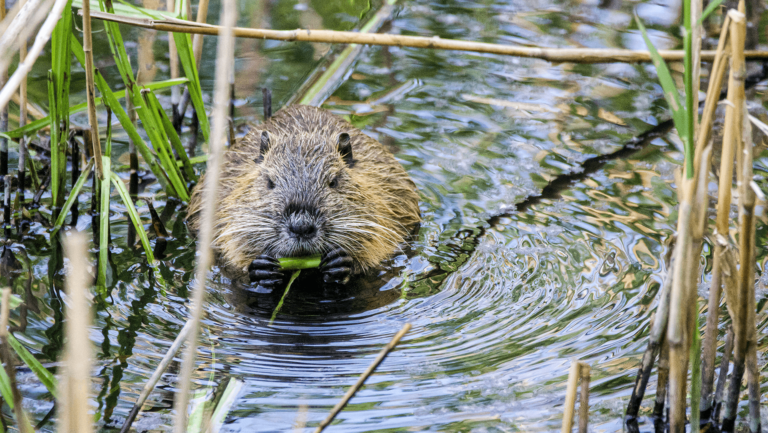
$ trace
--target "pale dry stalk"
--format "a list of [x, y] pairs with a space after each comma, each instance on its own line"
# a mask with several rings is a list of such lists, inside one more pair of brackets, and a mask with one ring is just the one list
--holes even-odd
[[[728, 12], [731, 20], [731, 33], [732, 53], [731, 59], [732, 81], [734, 88], [732, 97], [729, 88], [729, 100], [733, 106], [733, 134], [732, 138], [737, 150], [737, 184], [739, 192], [739, 257], [738, 290], [726, 291], [726, 299], [734, 330], [734, 368], [727, 396], [722, 427], [722, 431], [733, 431], [737, 412], [738, 400], [745, 364], [745, 357], [747, 345], [747, 311], [749, 304], [747, 296], [754, 284], [754, 194], [750, 187], [752, 166], [751, 161], [751, 148], [745, 153], [743, 132], [745, 104], [744, 81], [746, 74], [743, 52], [746, 32], [746, 19], [743, 13], [732, 10]], [[749, 153], [749, 164], [745, 163], [745, 154]]]
[[95, 161], [96, 173], [100, 180], [104, 180], [103, 170], [102, 153], [99, 135], [98, 120], [96, 110], [93, 53], [90, 8], [90, 0], [86, 0], [82, 2], [83, 30], [83, 48], [85, 59], [87, 111], [91, 137], [92, 149]]
[[[561, 62], [584, 63], [609, 63], [613, 62], [632, 63], [648, 63], [652, 60], [648, 51], [621, 49], [549, 48], [524, 47], [508, 45], [427, 37], [341, 31], [300, 29], [287, 31], [280, 30], [242, 28], [238, 27], [233, 30], [236, 37], [273, 40], [376, 45], [464, 51], [506, 55], [527, 58], [536, 58], [556, 63]], [[122, 16], [113, 14], [93, 12], [91, 17], [155, 30], [206, 35], [219, 35], [222, 30], [221, 26], [206, 25], [178, 20], [155, 20]], [[658, 53], [667, 61], [682, 61], [685, 53], [680, 50], [662, 50]], [[768, 51], [752, 51], [745, 51], [745, 56], [752, 60], [768, 59]], [[713, 61], [716, 54], [714, 50], [701, 51], [701, 61]]]
[[[721, 262], [724, 249], [728, 244], [729, 218], [731, 202], [731, 188], [734, 156], [735, 152], [733, 145], [733, 108], [726, 105], [725, 133], [723, 141], [718, 196], [716, 227], [714, 238], [714, 259], [708, 306], [708, 312], [702, 354], [702, 386], [700, 406], [704, 420], [711, 415], [715, 360], [717, 345], [718, 315], [722, 289], [722, 266]], [[697, 143], [697, 150], [709, 142], [714, 114], [727, 63], [726, 60], [731, 47], [726, 42], [731, 20], [726, 14], [716, 52], [721, 55], [717, 57], [712, 67], [712, 74], [709, 85]], [[729, 95], [731, 87], [729, 83]]]
[[179, 378], [180, 388], [175, 400], [176, 416], [174, 426], [174, 433], [185, 433], [187, 429], [187, 414], [190, 388], [197, 350], [200, 323], [204, 306], [205, 292], [208, 271], [213, 261], [212, 236], [218, 192], [222, 152], [226, 141], [227, 113], [229, 105], [229, 79], [234, 61], [234, 40], [232, 29], [236, 22], [236, 5], [234, 0], [223, 0], [221, 4], [221, 19], [223, 31], [218, 41], [215, 94], [213, 116], [213, 128], [211, 136], [210, 154], [204, 183], [203, 200], [207, 205], [203, 207], [197, 250], [198, 259], [192, 292], [191, 313], [192, 328], [190, 332]]
[[[20, 201], [22, 207], [24, 200], [25, 179], [27, 151], [26, 146], [26, 137], [22, 136], [19, 140], [18, 174]], [[24, 77], [20, 83], [19, 92], [19, 105], [20, 109], [19, 116], [19, 128], [26, 126], [28, 117], [27, 84], [27, 77]], [[19, 42], [19, 62], [23, 63], [27, 54], [27, 40], [22, 38]], [[23, 6], [29, 0], [23, 0]]]
[[89, 327], [91, 320], [91, 314], [88, 297], [88, 289], [91, 283], [91, 278], [87, 270], [88, 262], [87, 239], [83, 234], [75, 232], [67, 237], [65, 243], [65, 252], [69, 262], [66, 284], [66, 288], [68, 300], [66, 312], [65, 333], [67, 339], [64, 348], [64, 366], [60, 376], [61, 389], [58, 400], [60, 418], [58, 422], [58, 433], [89, 433], [93, 431], [93, 418], [89, 413], [89, 403], [92, 350], [89, 334]]
[[[20, 62], [16, 70], [0, 91], [0, 109], [5, 108], [12, 97], [16, 92], [23, 78], [28, 74], [35, 62], [50, 39], [53, 31], [67, 3], [67, 0], [55, 0], [51, 10], [40, 29], [31, 48], [29, 50], [26, 58], [24, 62]], [[26, 4], [34, 3], [32, 0]], [[2, 62], [2, 57], [0, 57], [0, 62]], [[14, 43], [14, 50], [16, 46]]]
[[578, 361], [572, 360], [569, 372], [565, 398], [563, 418], [561, 430], [561, 433], [570, 433], [572, 429], [575, 410], [575, 406], [577, 394], [580, 369]]

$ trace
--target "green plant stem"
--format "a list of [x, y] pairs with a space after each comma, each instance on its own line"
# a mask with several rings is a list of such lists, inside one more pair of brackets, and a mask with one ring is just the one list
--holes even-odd
[[312, 256], [304, 257], [300, 257], [282, 258], [278, 259], [282, 270], [294, 270], [311, 269], [319, 267], [321, 260], [321, 255], [314, 255]]
[[287, 296], [292, 285], [295, 280], [299, 275], [301, 271], [297, 269], [293, 273], [290, 278], [286, 286], [284, 293], [274, 311], [268, 324], [268, 326], [272, 326], [273, 323], [284, 302], [284, 301]]
[[108, 266], [109, 246], [109, 215], [110, 193], [111, 167], [110, 157], [106, 155], [102, 157], [104, 174], [104, 178], [101, 182], [100, 187], [101, 192], [100, 201], [99, 254], [99, 261], [97, 283], [100, 290], [106, 291], [106, 274]]
[[77, 198], [79, 193], [90, 174], [91, 169], [95, 163], [92, 157], [91, 159], [72, 188], [69, 196], [56, 220], [50, 236], [51, 237], [55, 236], [58, 231], [63, 226], [66, 216]]

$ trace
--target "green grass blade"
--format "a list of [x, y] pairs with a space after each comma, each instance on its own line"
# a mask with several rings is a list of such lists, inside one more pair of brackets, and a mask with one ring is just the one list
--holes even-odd
[[111, 165], [111, 159], [107, 156], [102, 156], [103, 173], [104, 177], [101, 181], [100, 215], [99, 216], [99, 257], [97, 281], [100, 290], [106, 290], [106, 276], [108, 264], [109, 244], [109, 215], [110, 193]]
[[57, 106], [55, 77], [53, 71], [49, 71], [48, 76], [48, 87], [49, 109], [52, 114], [49, 118], [50, 134], [50, 162], [51, 190], [52, 202], [55, 204], [58, 200], [60, 178], [59, 177], [59, 151], [58, 153], [60, 135], [59, 126], [59, 122], [57, 122]]
[[171, 183], [181, 199], [184, 201], [189, 201], [188, 191], [186, 185], [181, 178], [181, 174], [173, 158], [169, 153], [168, 139], [161, 125], [161, 121], [158, 117], [157, 112], [152, 109], [151, 99], [154, 95], [149, 96], [151, 92], [140, 91], [140, 96], [142, 99], [141, 106], [135, 105], [144, 126], [145, 131], [149, 137]]
[[121, 179], [112, 171], [111, 176], [112, 183], [125, 205], [131, 220], [140, 238], [140, 240], [147, 256], [148, 263], [153, 267], [155, 264], [155, 260], [147, 234], [132, 200], [129, 193]]
[[674, 81], [668, 68], [665, 62], [651, 42], [649, 38], [646, 30], [640, 19], [636, 16], [635, 18], [649, 51], [667, 102], [671, 110], [674, 123], [680, 137], [684, 142], [687, 154], [688, 143], [686, 143], [688, 135], [688, 128], [686, 108], [681, 103], [679, 94]]
[[[4, 366], [0, 366], [0, 395], [3, 399], [8, 405], [11, 410], [14, 406], [11, 386], [10, 383], [10, 379], [5, 370]], [[0, 421], [0, 425], [2, 424]]]
[[723, 3], [723, 0], [717, 0], [710, 2], [707, 7], [703, 12], [701, 16], [696, 23], [695, 26], [700, 26], [707, 17], [718, 7]]
[[[42, 129], [50, 124], [50, 116], [45, 117], [28, 123], [23, 127], [12, 130], [7, 133], [7, 138], [16, 139], [20, 138], [25, 135], [30, 135]], [[185, 84], [188, 80], [185, 78], [180, 78], [176, 79], [172, 79], [156, 82], [149, 83], [143, 86], [152, 90], [159, 90], [171, 87], [177, 85]], [[87, 109], [87, 103], [82, 103], [70, 107], [69, 111], [70, 115], [82, 112]], [[118, 91], [111, 94], [118, 100], [124, 98], [125, 91]], [[95, 103], [97, 106], [102, 104], [102, 97], [95, 97]], [[73, 38], [73, 49], [75, 44], [79, 45], [79, 42]], [[82, 53], [82, 46], [80, 50]]]
[[[197, 177], [193, 169], [183, 145], [172, 123], [163, 109], [156, 96], [151, 92], [145, 92], [147, 100], [149, 101], [151, 110], [155, 113], [161, 122], [165, 136], [173, 147], [180, 158], [188, 180], [197, 180]], [[166, 149], [172, 161], [173, 160], [171, 148]], [[177, 163], [172, 165], [177, 167]]]
[[[135, 18], [152, 18], [156, 19], [169, 18], [175, 18], [175, 15], [167, 11], [156, 10], [152, 10], [134, 6], [129, 4], [113, 4], [113, 9], [114, 13], [124, 16]], [[73, 0], [72, 5], [74, 8], [81, 9], [83, 5], [83, 0]], [[95, 0], [90, 1], [92, 10], [96, 10], [99, 9], [99, 2]]]
[[22, 361], [34, 372], [37, 377], [50, 393], [57, 399], [57, 381], [53, 374], [44, 367], [12, 334], [8, 334], [8, 342]]
[[193, 54], [191, 38], [189, 34], [177, 33], [173, 33], [174, 40], [176, 45], [179, 58], [186, 76], [189, 80], [187, 85], [189, 90], [190, 99], [197, 114], [201, 130], [203, 134], [205, 141], [209, 142], [210, 128], [202, 97], [202, 92], [195, 60]]
[[53, 227], [50, 237], [53, 238], [63, 225], [67, 214], [68, 214], [78, 195], [90, 174], [94, 161], [92, 157], [91, 159], [72, 188], [68, 197]]
[[693, 178], [693, 173], [694, 141], [693, 137], [694, 133], [694, 116], [698, 113], [694, 106], [693, 81], [693, 64], [692, 41], [691, 10], [691, 1], [684, 1], [684, 49], [685, 53], [684, 60], [684, 79], [686, 106], [686, 136], [683, 140], [685, 144], [685, 170], [687, 178]]

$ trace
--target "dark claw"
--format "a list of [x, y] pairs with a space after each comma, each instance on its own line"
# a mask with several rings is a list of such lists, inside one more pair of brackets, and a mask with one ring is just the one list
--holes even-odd
[[353, 259], [342, 249], [336, 249], [325, 254], [322, 259], [319, 269], [323, 274], [324, 283], [333, 283], [343, 285], [349, 281], [352, 273]]
[[248, 268], [249, 278], [251, 282], [266, 288], [273, 288], [282, 283], [284, 278], [284, 273], [280, 271], [280, 266], [278, 261], [273, 257], [262, 255], [253, 260]]

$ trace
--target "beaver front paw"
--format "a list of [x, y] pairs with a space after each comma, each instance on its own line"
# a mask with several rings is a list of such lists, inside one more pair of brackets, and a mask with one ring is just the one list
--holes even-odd
[[277, 259], [266, 255], [262, 255], [253, 260], [249, 266], [248, 269], [249, 276], [251, 283], [255, 283], [265, 288], [272, 289], [281, 284], [285, 278], [284, 273], [280, 269], [280, 265]]
[[339, 248], [340, 249], [333, 250], [323, 255], [319, 268], [319, 269], [323, 274], [324, 283], [333, 283], [343, 285], [348, 282], [352, 273], [353, 260], [344, 250]]

